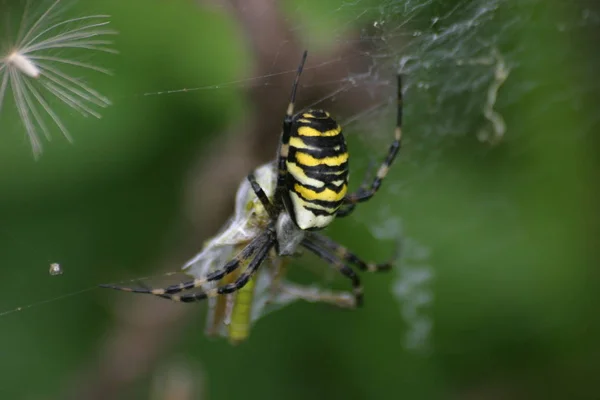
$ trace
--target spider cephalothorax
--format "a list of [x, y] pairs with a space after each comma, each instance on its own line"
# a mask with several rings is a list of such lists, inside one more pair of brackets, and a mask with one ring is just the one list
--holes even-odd
[[[252, 172], [247, 178], [253, 191], [266, 211], [268, 218], [261, 220], [262, 227], [236, 256], [222, 267], [194, 280], [158, 289], [128, 288], [111, 285], [101, 286], [126, 291], [151, 294], [176, 301], [191, 302], [237, 291], [245, 286], [272, 250], [276, 250], [276, 256], [288, 256], [296, 253], [299, 246], [307, 249], [326, 261], [351, 281], [356, 307], [362, 304], [362, 289], [359, 278], [350, 265], [365, 271], [376, 271], [389, 270], [391, 263], [376, 264], [364, 261], [342, 246], [317, 231], [327, 227], [335, 218], [349, 215], [354, 209], [356, 204], [370, 199], [378, 190], [400, 148], [402, 113], [401, 80], [398, 76], [398, 94], [397, 124], [388, 154], [371, 182], [364, 181], [358, 191], [348, 195], [349, 156], [340, 125], [324, 110], [308, 110], [294, 114], [296, 92], [307, 54], [304, 52], [292, 89], [291, 97], [283, 123], [283, 127], [277, 160], [268, 168], [273, 168], [269, 189], [263, 190]], [[243, 270], [234, 282], [216, 287], [204, 288], [205, 284], [220, 280], [242, 266]], [[183, 291], [200, 288], [197, 292], [179, 294]]]

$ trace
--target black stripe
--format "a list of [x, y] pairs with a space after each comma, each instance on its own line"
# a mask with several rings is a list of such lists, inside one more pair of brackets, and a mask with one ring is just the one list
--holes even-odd
[[[290, 172], [287, 176], [288, 188], [293, 188], [295, 184], [302, 186], [315, 191], [316, 192], [321, 192], [327, 188], [339, 193], [344, 184], [348, 184], [348, 170], [341, 170], [340, 174], [325, 173], [323, 170], [313, 170], [305, 166], [296, 164], [308, 178], [316, 180], [324, 184], [321, 188], [306, 184], [300, 181]], [[338, 181], [342, 181], [342, 184], [334, 184]]]
[[324, 174], [329, 174], [340, 173], [339, 177], [342, 178], [347, 175], [348, 171], [348, 161], [338, 166], [330, 166], [322, 164], [317, 166], [298, 165], [304, 171], [307, 176], [314, 177], [318, 179]]
[[347, 152], [345, 146], [341, 147], [337, 150], [330, 148], [325, 147], [321, 148], [298, 148], [290, 146], [288, 158], [297, 160], [295, 155], [299, 152], [307, 154], [317, 159], [322, 159], [328, 157], [337, 157], [348, 153]]
[[[341, 169], [338, 171], [334, 171], [330, 169], [325, 171], [311, 168], [312, 167], [299, 166], [307, 177], [317, 180], [326, 184], [338, 180], [342, 180], [347, 181], [348, 177], [348, 173], [347, 169]], [[332, 172], [340, 172], [339, 174], [335, 174]]]
[[[314, 179], [324, 183], [325, 184], [329, 184], [335, 181], [342, 180], [347, 183], [348, 177], [348, 169], [346, 168], [326, 167], [328, 166], [308, 167], [301, 164], [293, 163], [301, 169], [308, 178]], [[293, 175], [289, 173], [285, 176], [289, 179], [293, 179]]]
[[337, 146], [341, 146], [341, 149], [346, 149], [346, 143], [344, 138], [341, 133], [335, 136], [302, 136], [294, 132], [293, 137], [299, 138], [308, 146], [321, 149], [333, 148]]
[[[325, 119], [330, 117], [324, 110], [316, 109], [311, 109], [307, 111], [302, 113], [301, 115], [307, 114], [311, 114], [314, 116], [309, 118]], [[307, 117], [302, 117], [305, 118]]]
[[312, 208], [313, 207], [304, 207], [304, 209], [309, 211], [313, 213], [316, 216], [330, 216], [334, 214], [337, 210], [330, 212], [325, 210]]
[[336, 192], [336, 193], [340, 193], [342, 188], [346, 182], [345, 181], [340, 185], [339, 186], [329, 182], [320, 181], [324, 183], [324, 186], [320, 187], [317, 187], [310, 185], [305, 184], [301, 182], [296, 179], [290, 174], [291, 179], [293, 180], [293, 185], [298, 184], [298, 185], [310, 190], [317, 192], [315, 193], [320, 193], [327, 189], [329, 189]]
[[297, 128], [304, 126], [312, 128], [320, 132], [324, 132], [340, 128], [336, 121], [331, 118], [306, 118], [301, 114], [295, 116], [293, 121], [292, 132], [297, 132]]

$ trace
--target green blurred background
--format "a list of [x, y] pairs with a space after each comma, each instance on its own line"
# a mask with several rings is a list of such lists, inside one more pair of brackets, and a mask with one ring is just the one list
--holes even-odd
[[[360, 1], [291, 1], [259, 3], [279, 10], [302, 44], [326, 60], [336, 45], [356, 42], [386, 57], [387, 76], [369, 75], [384, 83], [401, 64], [407, 66], [405, 145], [381, 192], [348, 219], [337, 221], [327, 233], [365, 258], [382, 260], [392, 253], [394, 240], [376, 240], [371, 233], [387, 220], [401, 221], [403, 234], [426, 247], [435, 277], [430, 286], [435, 300], [419, 312], [433, 320], [433, 330], [420, 350], [404, 347], [407, 324], [391, 288], [402, 277], [400, 268], [395, 275], [364, 276], [366, 307], [348, 313], [316, 304], [297, 303], [259, 320], [247, 342], [235, 348], [222, 339], [207, 339], [203, 333], [205, 306], [172, 304], [153, 298], [145, 299], [149, 316], [168, 307], [177, 317], [166, 327], [155, 357], [145, 360], [125, 345], [119, 366], [104, 346], [111, 336], [137, 322], [127, 306], [133, 295], [95, 289], [0, 317], [0, 393], [2, 399], [76, 398], [90, 398], [307, 399], [453, 399], [600, 398], [595, 382], [599, 354], [597, 313], [598, 219], [598, 128], [599, 6], [591, 2], [489, 1]], [[250, 84], [267, 85], [267, 76], [249, 82], [256, 56], [230, 4], [200, 4], [189, 1], [80, 1], [65, 14], [111, 13], [119, 55], [104, 55], [94, 61], [115, 70], [115, 76], [89, 75], [90, 82], [114, 102], [99, 121], [64, 114], [75, 143], [71, 145], [57, 133], [38, 162], [34, 161], [19, 120], [9, 103], [0, 118], [0, 313], [105, 283], [155, 274], [173, 249], [186, 240], [187, 215], [181, 208], [190, 171], [207, 156], [218, 157], [218, 141], [226, 131], [252, 113], [254, 102], [246, 90]], [[464, 55], [481, 56], [484, 49], [496, 47], [510, 58], [511, 74], [501, 89], [496, 106], [508, 125], [505, 137], [496, 145], [480, 142], [475, 135], [483, 121], [480, 110], [473, 109], [468, 97], [487, 92], [479, 83], [452, 75], [455, 65], [445, 61], [439, 48], [452, 54], [453, 45]], [[384, 105], [366, 124], [373, 132], [354, 125], [346, 130], [352, 155], [354, 185], [375, 153], [383, 155], [393, 128], [393, 107]], [[409, 45], [423, 33], [444, 35], [452, 27], [466, 30], [457, 43], [447, 41], [430, 54], [444, 65], [401, 62], [406, 50], [423, 62], [430, 47]], [[164, 396], [160, 384], [178, 368], [190, 374], [194, 388], [190, 397]], [[488, 6], [495, 10], [473, 37], [461, 23]], [[219, 88], [144, 97], [149, 92], [237, 82]], [[106, 371], [118, 371], [128, 359], [141, 364], [131, 376], [105, 377]], [[202, 247], [201, 238], [170, 264], [172, 271]], [[60, 262], [66, 273], [58, 278], [47, 275], [50, 262]], [[283, 112], [289, 87], [281, 87], [277, 105]], [[143, 344], [147, 333], [142, 325], [131, 345]], [[370, 48], [373, 25], [380, 43]], [[416, 82], [434, 82], [427, 93]], [[321, 71], [318, 64], [305, 83]], [[353, 117], [340, 108], [341, 120]], [[454, 93], [440, 103], [440, 93]], [[281, 114], [257, 117], [282, 119]], [[176, 308], [187, 307], [185, 317]], [[223, 169], [233, 160], [223, 159]]]

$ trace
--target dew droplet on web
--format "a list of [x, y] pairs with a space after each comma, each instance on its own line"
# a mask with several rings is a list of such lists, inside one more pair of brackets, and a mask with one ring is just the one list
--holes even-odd
[[51, 263], [50, 266], [49, 270], [49, 274], [52, 276], [61, 275], [63, 274], [63, 270], [60, 264], [58, 263]]

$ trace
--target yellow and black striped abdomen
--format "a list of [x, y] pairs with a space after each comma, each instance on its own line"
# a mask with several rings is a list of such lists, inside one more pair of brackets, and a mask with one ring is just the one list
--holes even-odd
[[348, 175], [348, 154], [345, 140], [343, 136], [341, 127], [324, 111], [312, 110], [295, 116], [289, 142], [289, 152], [286, 164], [287, 169], [288, 211], [299, 228], [305, 230], [311, 230], [322, 229], [334, 219], [347, 191]]

